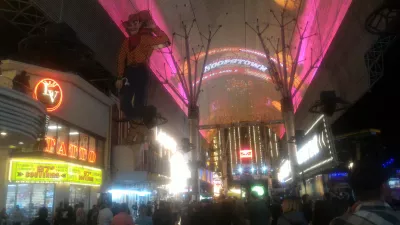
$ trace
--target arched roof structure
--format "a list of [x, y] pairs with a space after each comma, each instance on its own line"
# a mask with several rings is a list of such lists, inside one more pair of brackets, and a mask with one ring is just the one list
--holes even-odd
[[[196, 23], [190, 38], [192, 46], [197, 50], [196, 46], [204, 44], [198, 32], [208, 31], [208, 25], [215, 29], [219, 24], [223, 26], [212, 42], [210, 54], [206, 66], [201, 94], [199, 100], [201, 125], [216, 123], [231, 123], [241, 121], [269, 121], [281, 118], [280, 107], [280, 95], [270, 80], [262, 47], [255, 33], [245, 25], [245, 21], [254, 26], [257, 20], [263, 26], [265, 21], [271, 24], [265, 34], [266, 38], [280, 38], [280, 28], [274, 24], [275, 19], [271, 11], [280, 12], [285, 5], [290, 16], [296, 17], [300, 29], [307, 28], [306, 36], [311, 36], [304, 40], [300, 53], [300, 58], [294, 88], [298, 88], [296, 83], [304, 77], [314, 58], [319, 54], [323, 57], [327, 51], [350, 5], [353, 0], [337, 0], [333, 1], [317, 0], [300, 0], [257, 0], [253, 1], [245, 0], [198, 0], [194, 1], [186, 0], [98, 0], [114, 21], [124, 33], [121, 22], [127, 18], [129, 14], [142, 10], [149, 9], [156, 23], [172, 37], [173, 32], [180, 33], [182, 21], [189, 24], [195, 17]], [[177, 78], [176, 71], [169, 54], [160, 51], [152, 55], [150, 66], [161, 81], [169, 80], [165, 86], [183, 110], [187, 111], [182, 101], [172, 89], [170, 84], [183, 95], [182, 85]], [[183, 41], [178, 38], [174, 40], [173, 52], [176, 59], [183, 59], [185, 51]], [[296, 109], [314, 76], [316, 69], [307, 79], [301, 89], [294, 98], [294, 102]], [[298, 42], [300, 37], [294, 26], [288, 26], [285, 31], [290, 35], [291, 44]]]

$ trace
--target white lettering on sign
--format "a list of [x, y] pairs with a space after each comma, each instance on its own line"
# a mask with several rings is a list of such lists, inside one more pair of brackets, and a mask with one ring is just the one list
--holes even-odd
[[297, 161], [299, 165], [307, 161], [319, 153], [320, 149], [318, 145], [318, 135], [314, 135], [313, 138], [306, 143], [305, 144], [298, 152], [297, 150]]
[[265, 66], [256, 62], [250, 61], [251, 60], [239, 59], [226, 59], [224, 60], [219, 61], [206, 65], [205, 68], [205, 72], [207, 72], [218, 67], [225, 66], [223, 65], [235, 64], [249, 66], [259, 70], [265, 73], [268, 68]]
[[49, 90], [48, 86], [49, 88], [50, 83], [46, 82], [43, 82], [44, 87], [43, 90], [43, 95], [49, 96], [49, 97], [51, 101], [51, 103], [55, 103], [54, 102], [58, 95], [59, 91]]
[[240, 153], [240, 157], [241, 159], [246, 158], [252, 158], [252, 150], [241, 150]]
[[289, 177], [291, 173], [290, 162], [289, 160], [285, 160], [282, 164], [282, 165], [279, 169], [279, 171], [277, 175], [279, 181], [283, 182], [283, 181]]

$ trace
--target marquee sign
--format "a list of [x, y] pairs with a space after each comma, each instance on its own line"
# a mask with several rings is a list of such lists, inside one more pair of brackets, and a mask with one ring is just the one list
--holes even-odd
[[250, 158], [251, 160], [252, 156], [252, 150], [240, 150], [240, 159], [246, 158]]
[[50, 112], [54, 111], [59, 108], [62, 103], [63, 98], [63, 94], [61, 86], [54, 80], [49, 78], [45, 78], [45, 79], [40, 80], [36, 85], [34, 89], [33, 96], [33, 98], [37, 100], [45, 105], [48, 112]]
[[257, 62], [244, 59], [235, 58], [233, 59], [227, 59], [214, 62], [205, 66], [205, 73], [206, 73], [211, 70], [222, 66], [229, 65], [241, 65], [248, 66], [261, 71], [264, 72], [266, 72], [268, 68], [265, 66]]
[[24, 183], [69, 183], [89, 185], [99, 186], [102, 182], [102, 170], [100, 169], [82, 166], [63, 162], [53, 161], [47, 161], [35, 160], [12, 160], [10, 164], [9, 179], [11, 182]]
[[57, 143], [55, 138], [51, 137], [47, 137], [45, 138], [46, 142], [46, 146], [43, 151], [48, 153], [55, 154], [59, 155], [60, 156], [68, 157], [74, 159], [78, 159], [82, 161], [87, 161], [90, 163], [96, 163], [97, 155], [95, 151], [93, 150], [89, 150], [81, 146], [78, 147], [77, 145], [63, 141], [62, 140], [57, 149], [56, 143]]

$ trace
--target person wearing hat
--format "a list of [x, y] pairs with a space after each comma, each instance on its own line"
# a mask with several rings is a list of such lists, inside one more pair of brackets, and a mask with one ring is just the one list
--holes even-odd
[[123, 25], [129, 37], [124, 40], [119, 51], [117, 68], [118, 70], [118, 78], [115, 84], [120, 91], [121, 110], [124, 112], [126, 119], [131, 120], [143, 119], [145, 126], [146, 122], [142, 115], [149, 115], [146, 117], [156, 117], [156, 109], [153, 107], [145, 107], [147, 87], [150, 74], [148, 63], [150, 57], [155, 48], [165, 47], [169, 45], [169, 38], [153, 21], [149, 11], [146, 10], [130, 15], [127, 21], [123, 22]]

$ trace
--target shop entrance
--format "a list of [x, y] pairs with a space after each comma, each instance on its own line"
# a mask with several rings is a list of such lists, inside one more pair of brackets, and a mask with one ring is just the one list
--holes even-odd
[[33, 219], [37, 216], [37, 212], [40, 207], [44, 207], [48, 208], [49, 214], [49, 218], [52, 218], [54, 199], [54, 194], [55, 184], [9, 184], [7, 191], [6, 210], [9, 215], [13, 213], [13, 211], [18, 204], [24, 216], [24, 220], [29, 221]]

